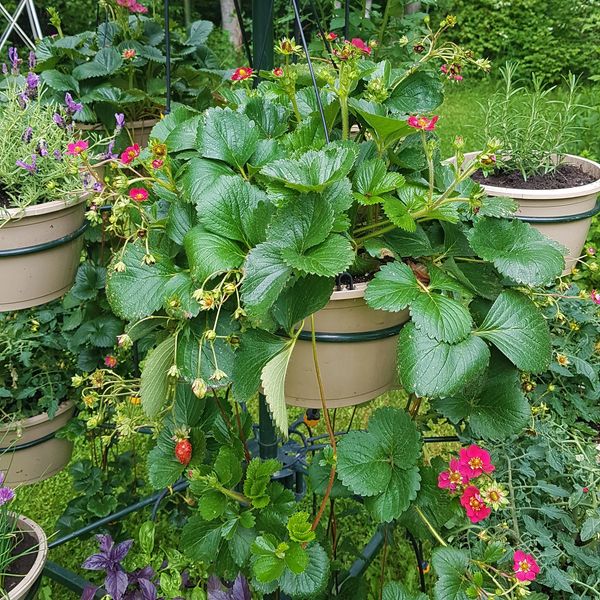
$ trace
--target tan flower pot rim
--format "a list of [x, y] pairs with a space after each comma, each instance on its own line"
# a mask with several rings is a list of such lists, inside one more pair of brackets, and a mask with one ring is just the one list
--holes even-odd
[[58, 211], [71, 206], [75, 206], [87, 200], [87, 195], [83, 195], [75, 201], [63, 200], [52, 201], [21, 208], [0, 209], [0, 217], [1, 217], [7, 214], [9, 219], [20, 219], [25, 217], [42, 215]]
[[[151, 125], [157, 124], [160, 120], [159, 116], [151, 118], [141, 119], [125, 123], [125, 129], [129, 129], [143, 127], [145, 128]], [[105, 129], [105, 126], [101, 123], [92, 123], [76, 122], [76, 127], [82, 130], [88, 130], [95, 131]]]
[[[9, 424], [0, 426], [0, 432], [3, 433], [14, 431], [20, 428], [24, 429], [33, 427], [50, 420], [46, 412], [24, 419], [13, 422]], [[63, 414], [72, 408], [73, 404], [73, 400], [67, 400], [60, 403], [54, 417], [55, 418]], [[1, 445], [1, 438], [0, 443]]]
[[[567, 153], [564, 157], [564, 163], [580, 166], [588, 166], [585, 170], [589, 172], [596, 171], [598, 176], [597, 180], [585, 185], [573, 187], [542, 190], [531, 190], [519, 188], [504, 187], [494, 186], [483, 183], [480, 184], [493, 195], [529, 200], [568, 199], [587, 195], [600, 193], [600, 164], [590, 159], [585, 158]], [[467, 161], [477, 156], [480, 152], [470, 152], [464, 154]], [[455, 157], [451, 157], [444, 162], [448, 163], [455, 163]]]

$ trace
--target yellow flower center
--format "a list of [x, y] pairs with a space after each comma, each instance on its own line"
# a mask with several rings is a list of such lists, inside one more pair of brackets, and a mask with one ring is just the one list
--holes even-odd
[[474, 469], [479, 469], [483, 467], [483, 463], [481, 459], [482, 458], [476, 457], [470, 459], [468, 463], [471, 468]]
[[476, 497], [472, 497], [469, 501], [470, 506], [475, 510], [479, 510], [481, 507], [481, 503]]
[[500, 498], [500, 496], [497, 491], [490, 491], [489, 494], [489, 498], [494, 502], [498, 501]]
[[522, 572], [528, 572], [530, 569], [530, 565], [528, 561], [526, 560], [524, 560], [518, 563], [519, 567], [518, 570]]
[[421, 127], [426, 127], [429, 123], [428, 119], [422, 117], [418, 119], [418, 125]]
[[462, 478], [461, 474], [457, 471], [450, 471], [450, 475], [449, 479], [451, 483], [462, 483]]

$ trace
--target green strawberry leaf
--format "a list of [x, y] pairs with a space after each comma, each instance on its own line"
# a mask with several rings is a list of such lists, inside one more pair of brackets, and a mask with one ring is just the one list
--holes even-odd
[[176, 340], [175, 336], [169, 336], [158, 345], [155, 349], [148, 353], [141, 376], [140, 393], [143, 408], [145, 413], [150, 417], [155, 417], [167, 401], [170, 384], [168, 373], [169, 368], [173, 365], [174, 359]]
[[312, 543], [306, 549], [306, 554], [308, 558], [307, 564], [301, 573], [297, 574], [293, 573], [290, 569], [285, 569], [279, 581], [279, 584], [282, 591], [296, 600], [310, 600], [321, 597], [324, 592], [329, 581], [330, 566], [329, 557], [323, 548], [318, 543]]
[[471, 331], [472, 320], [468, 310], [461, 304], [455, 300], [437, 293], [420, 293], [413, 301], [410, 306], [410, 313], [415, 326], [426, 333], [430, 337], [440, 341], [453, 344], [465, 339]]
[[500, 294], [490, 309], [476, 334], [490, 341], [521, 370], [533, 372], [541, 372], [547, 368], [551, 359], [551, 340], [548, 326], [542, 314], [532, 301], [525, 296], [513, 290], [506, 290]]
[[190, 559], [196, 561], [201, 561], [207, 564], [211, 564], [214, 560], [219, 550], [222, 539], [222, 527], [218, 521], [205, 521], [200, 515], [194, 515], [188, 519], [183, 528], [181, 544], [186, 556]]
[[281, 256], [286, 265], [303, 273], [328, 277], [332, 277], [345, 271], [352, 263], [355, 257], [355, 252], [350, 240], [341, 235], [332, 233], [321, 243], [301, 253], [296, 247], [286, 247], [281, 250]]
[[433, 552], [432, 564], [438, 579], [435, 586], [434, 597], [435, 600], [467, 600], [468, 596], [465, 591], [472, 585], [467, 576], [469, 569], [469, 557], [467, 553], [461, 550], [449, 547], [442, 548], [438, 548]]

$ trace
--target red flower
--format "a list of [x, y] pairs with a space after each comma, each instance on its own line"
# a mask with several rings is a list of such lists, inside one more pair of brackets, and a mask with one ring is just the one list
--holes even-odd
[[460, 499], [460, 503], [465, 509], [468, 518], [474, 523], [476, 523], [485, 519], [491, 514], [491, 510], [484, 502], [480, 494], [480, 490], [475, 486], [468, 486], [464, 491]]
[[121, 162], [124, 164], [129, 164], [135, 160], [139, 156], [140, 152], [140, 147], [138, 144], [134, 144], [134, 145], [127, 147], [121, 155]]
[[164, 166], [164, 161], [161, 159], [154, 159], [151, 164], [152, 164], [152, 168], [156, 170], [162, 168], [163, 164]]
[[408, 125], [416, 129], [427, 131], [431, 131], [435, 129], [435, 126], [440, 116], [435, 115], [431, 119], [421, 116], [410, 116], [407, 121]]
[[282, 77], [284, 73], [283, 68], [279, 67], [275, 67], [277, 68], [273, 69], [273, 75], [276, 77]]
[[465, 469], [457, 459], [452, 459], [449, 464], [449, 470], [440, 473], [438, 479], [438, 487], [444, 489], [449, 489], [453, 492], [457, 490], [458, 487], [461, 487], [467, 484], [469, 480], [469, 476]]
[[231, 76], [231, 80], [235, 82], [245, 80], [250, 78], [254, 75], [254, 70], [250, 67], [238, 67]]
[[129, 192], [130, 198], [136, 202], [144, 202], [148, 197], [148, 191], [144, 188], [132, 188]]
[[339, 36], [335, 33], [333, 32], [329, 32], [325, 34], [325, 38], [326, 40], [331, 42], [336, 40], [338, 37]]
[[87, 141], [83, 140], [79, 140], [73, 143], [69, 143], [67, 146], [67, 154], [74, 156], [78, 155], [82, 153], [88, 149], [89, 145]]
[[104, 362], [105, 366], [111, 369], [116, 367], [118, 363], [117, 358], [112, 355], [108, 355], [104, 358]]
[[531, 554], [527, 554], [520, 550], [516, 550], [513, 557], [514, 564], [513, 566], [516, 579], [520, 581], [533, 581], [540, 572], [540, 568], [534, 558]]
[[365, 43], [362, 39], [358, 38], [353, 38], [351, 41], [352, 46], [353, 46], [359, 50], [364, 54], [370, 55], [372, 51], [371, 47]]
[[128, 60], [135, 58], [136, 54], [136, 50], [134, 49], [128, 48], [123, 51], [122, 55], [123, 59]]
[[470, 479], [478, 477], [484, 473], [492, 473], [495, 469], [494, 465], [492, 465], [490, 455], [486, 450], [481, 448], [476, 445], [472, 445], [467, 448], [462, 448], [459, 453], [459, 459], [460, 463], [466, 470]]

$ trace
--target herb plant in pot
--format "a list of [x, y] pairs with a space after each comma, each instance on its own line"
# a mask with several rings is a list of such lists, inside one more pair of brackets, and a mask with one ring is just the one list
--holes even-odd
[[15, 491], [4, 482], [4, 473], [0, 471], [0, 594], [8, 600], [24, 600], [34, 594], [39, 583], [48, 553], [47, 539], [45, 533], [37, 523], [23, 516], [19, 516], [9, 510], [15, 497]]
[[80, 156], [88, 147], [87, 142], [78, 141], [69, 123], [74, 112], [82, 107], [67, 96], [67, 106], [57, 108], [43, 102], [44, 90], [40, 85], [38, 76], [30, 71], [25, 78], [18, 73], [21, 63], [15, 49], [11, 49], [11, 72], [6, 75], [0, 108], [0, 133], [3, 150], [0, 160], [0, 277], [3, 283], [0, 289], [0, 312], [21, 309], [45, 303], [64, 294], [72, 284], [78, 264], [84, 228], [85, 199], [80, 170]]
[[[484, 140], [494, 138], [499, 141], [500, 151], [493, 156], [488, 157], [488, 169], [476, 175], [476, 179], [490, 196], [501, 196], [515, 199], [519, 203], [516, 217], [530, 223], [545, 235], [555, 240], [568, 249], [565, 274], [571, 271], [581, 254], [594, 215], [600, 211], [600, 204], [596, 201], [600, 190], [600, 164], [589, 159], [565, 153], [575, 139], [578, 130], [577, 121], [577, 79], [571, 74], [566, 80], [564, 86], [558, 88], [561, 100], [554, 98], [555, 88], [544, 87], [541, 78], [534, 77], [530, 87], [521, 86], [515, 81], [517, 66], [509, 62], [502, 70], [502, 83], [500, 89], [488, 99], [485, 114]], [[467, 162], [477, 154], [470, 153], [466, 155]]]
[[72, 442], [57, 437], [56, 433], [67, 424], [74, 412], [74, 404], [69, 398], [71, 377], [74, 373], [74, 361], [68, 350], [68, 340], [65, 330], [70, 315], [57, 301], [43, 308], [0, 314], [0, 468], [6, 475], [6, 481], [11, 485], [33, 483], [52, 476], [64, 468], [70, 459], [73, 446]]

